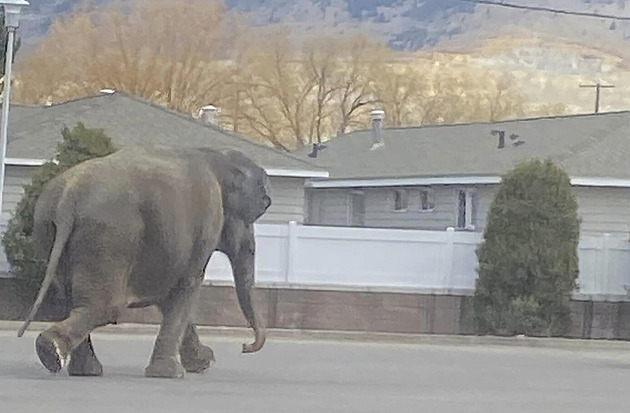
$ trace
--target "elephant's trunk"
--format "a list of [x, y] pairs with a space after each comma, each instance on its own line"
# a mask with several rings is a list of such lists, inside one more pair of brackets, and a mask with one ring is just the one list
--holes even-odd
[[260, 322], [260, 320], [257, 320], [256, 325], [252, 326], [255, 334], [255, 341], [250, 344], [243, 344], [242, 349], [242, 353], [253, 353], [259, 351], [263, 346], [266, 340], [266, 334], [264, 326]]
[[255, 336], [254, 342], [250, 344], [243, 344], [242, 353], [253, 353], [259, 351], [263, 346], [266, 340], [265, 326], [261, 318], [257, 313], [254, 307], [253, 298], [253, 267], [243, 272], [239, 272], [238, 264], [235, 273], [235, 282], [237, 297], [242, 311], [250, 327], [254, 330]]
[[[261, 318], [254, 307], [254, 299], [253, 295], [254, 289], [255, 263], [255, 241], [252, 225], [244, 225], [240, 229], [241, 231], [238, 243], [230, 243], [234, 245], [232, 251], [228, 250], [228, 255], [231, 260], [236, 292], [240, 307], [250, 327], [254, 330], [255, 336], [254, 342], [250, 344], [243, 344], [242, 353], [253, 353], [259, 351], [263, 346], [266, 340], [265, 327]], [[240, 231], [232, 231], [237, 234]]]

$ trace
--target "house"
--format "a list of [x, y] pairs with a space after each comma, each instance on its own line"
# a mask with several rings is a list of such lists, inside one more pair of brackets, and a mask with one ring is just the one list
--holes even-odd
[[[236, 149], [246, 154], [264, 167], [269, 175], [273, 204], [259, 222], [270, 223], [303, 222], [305, 203], [304, 189], [307, 178], [327, 177], [327, 172], [322, 168], [288, 154], [259, 145], [233, 134], [221, 130], [208, 121], [206, 115], [200, 120], [119, 92], [104, 91], [100, 94], [49, 106], [27, 106], [12, 104], [10, 110], [2, 214], [0, 218], [0, 229], [3, 233], [11, 214], [23, 194], [23, 185], [30, 183], [32, 173], [45, 162], [54, 158], [57, 144], [61, 139], [61, 131], [64, 126], [71, 128], [81, 121], [89, 128], [102, 128], [118, 148], [135, 144], [162, 144], [189, 147], [210, 147], [218, 149]], [[7, 264], [0, 262], [0, 267]]]
[[451, 226], [461, 230], [483, 231], [487, 213], [502, 174], [514, 167], [518, 161], [533, 158], [550, 158], [569, 174], [578, 200], [583, 234], [608, 233], [630, 237], [630, 111], [624, 111], [599, 114], [575, 115], [493, 122], [484, 122], [438, 126], [382, 128], [383, 111], [374, 111], [371, 129], [353, 132], [327, 142], [323, 145], [297, 151], [296, 155], [328, 170], [330, 178], [313, 178], [307, 185], [307, 225], [443, 230]]

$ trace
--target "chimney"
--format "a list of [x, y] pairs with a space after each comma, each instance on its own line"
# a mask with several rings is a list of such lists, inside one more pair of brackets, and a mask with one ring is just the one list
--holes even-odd
[[207, 124], [214, 124], [215, 122], [215, 115], [219, 112], [218, 108], [212, 105], [208, 105], [201, 108], [201, 115], [204, 123]]
[[371, 150], [375, 150], [385, 145], [384, 144], [382, 133], [382, 121], [384, 117], [384, 111], [379, 109], [371, 111], [372, 125], [372, 132], [373, 142]]

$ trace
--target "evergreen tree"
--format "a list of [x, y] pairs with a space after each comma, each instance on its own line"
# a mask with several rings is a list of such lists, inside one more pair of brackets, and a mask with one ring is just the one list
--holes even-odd
[[13, 212], [2, 241], [8, 260], [19, 284], [19, 289], [23, 299], [33, 301], [44, 277], [47, 261], [37, 260], [35, 256], [33, 233], [34, 211], [37, 200], [48, 182], [53, 178], [64, 171], [88, 159], [105, 156], [116, 151], [109, 138], [101, 129], [89, 129], [79, 122], [72, 130], [64, 127], [61, 133], [63, 140], [57, 145], [56, 162], [49, 161], [33, 174], [32, 183], [24, 186], [24, 195]]
[[567, 333], [570, 328], [570, 309], [569, 304], [578, 276], [578, 249], [580, 220], [577, 215], [577, 202], [566, 173], [550, 161], [531, 160], [520, 164], [513, 170], [505, 174], [490, 208], [483, 242], [478, 249], [479, 275], [473, 301], [476, 328], [479, 333], [486, 334], [512, 335], [517, 334], [553, 336]]

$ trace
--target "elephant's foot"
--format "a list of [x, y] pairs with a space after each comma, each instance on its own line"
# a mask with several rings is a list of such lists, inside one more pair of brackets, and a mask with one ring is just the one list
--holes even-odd
[[186, 372], [183, 366], [173, 357], [166, 358], [162, 358], [152, 359], [149, 364], [145, 369], [145, 377], [164, 378], [183, 378]]
[[196, 373], [200, 373], [210, 368], [215, 361], [213, 350], [209, 347], [204, 345], [199, 345], [195, 347], [182, 346], [180, 352], [182, 364], [187, 372]]
[[78, 361], [75, 361], [75, 357], [71, 357], [68, 366], [68, 372], [70, 376], [103, 376], [103, 368], [101, 363], [95, 357]]
[[68, 351], [65, 350], [65, 346], [63, 340], [55, 334], [50, 331], [45, 331], [39, 335], [36, 341], [36, 351], [41, 362], [49, 371], [56, 373], [60, 371], [63, 366], [64, 368], [68, 361]]
[[68, 366], [68, 372], [70, 376], [103, 376], [103, 368], [93, 351], [90, 344], [86, 341], [84, 342], [72, 352]]

